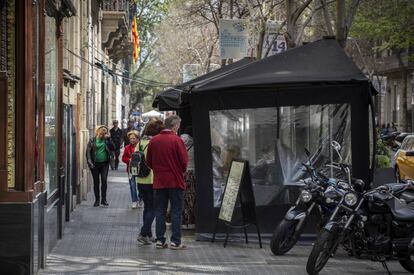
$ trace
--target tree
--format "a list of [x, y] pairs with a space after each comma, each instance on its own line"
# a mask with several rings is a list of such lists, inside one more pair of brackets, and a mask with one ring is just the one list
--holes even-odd
[[133, 68], [132, 77], [132, 81], [130, 97], [130, 113], [141, 103], [144, 103], [145, 98], [154, 94], [154, 91], [165, 84], [158, 81], [154, 81], [150, 79], [159, 79], [153, 67], [153, 62], [155, 61], [153, 48], [158, 38], [155, 34], [155, 28], [166, 16], [168, 12], [169, 0], [134, 0], [131, 7], [132, 14], [136, 16], [137, 21], [140, 45], [140, 54], [137, 65]]
[[[409, 71], [407, 67], [407, 60], [403, 61], [403, 53], [408, 51], [414, 44], [414, 2], [409, 0], [367, 0], [362, 3], [356, 16], [354, 26], [352, 30], [352, 36], [358, 39], [369, 39], [375, 42], [376, 46], [371, 49], [374, 51], [381, 52], [387, 50], [392, 51], [398, 59], [401, 71], [402, 83], [402, 90], [401, 103], [402, 111], [401, 124], [404, 129], [408, 129], [407, 95], [408, 91], [407, 82]], [[408, 61], [414, 57], [412, 55], [407, 57]]]

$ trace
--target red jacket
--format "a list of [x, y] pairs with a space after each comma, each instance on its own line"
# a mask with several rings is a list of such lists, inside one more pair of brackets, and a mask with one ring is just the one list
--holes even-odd
[[124, 151], [122, 158], [122, 161], [127, 164], [127, 173], [129, 170], [128, 168], [132, 153], [136, 150], [135, 149], [136, 145], [128, 144], [129, 145], [125, 146]]
[[185, 189], [184, 177], [184, 173], [186, 170], [188, 162], [188, 155], [184, 144], [181, 138], [179, 137], [173, 132], [169, 130], [163, 130], [160, 134], [152, 138], [149, 142], [146, 159], [147, 165], [153, 170], [154, 174], [153, 188], [155, 189], [176, 188]]

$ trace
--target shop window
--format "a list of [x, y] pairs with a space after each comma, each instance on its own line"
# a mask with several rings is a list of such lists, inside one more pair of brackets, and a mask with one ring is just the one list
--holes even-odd
[[16, 34], [16, 1], [3, 1], [0, 5], [0, 71], [6, 72], [7, 78], [7, 123], [7, 148], [7, 176], [8, 188], [13, 189], [15, 188], [15, 113], [15, 105], [16, 73], [16, 44], [15, 40]]
[[53, 194], [56, 189], [57, 191], [57, 184], [58, 180], [57, 175], [57, 129], [58, 125], [56, 125], [57, 119], [57, 86], [58, 82], [57, 77], [57, 51], [56, 28], [56, 19], [48, 14], [45, 17], [45, 76], [45, 142], [44, 146], [45, 160], [45, 181], [46, 189], [49, 195]]
[[252, 181], [257, 205], [272, 205], [293, 203], [296, 198], [291, 192], [301, 179], [309, 177], [302, 169], [301, 163], [308, 161], [304, 148], [308, 149], [312, 155], [312, 163], [326, 175], [332, 177], [344, 176], [325, 164], [339, 161], [339, 157], [331, 145], [333, 140], [337, 141], [342, 147], [340, 153], [346, 163], [351, 164], [351, 111], [349, 105], [320, 105], [289, 107], [281, 107], [210, 111], [210, 117], [214, 198], [214, 206], [218, 208], [232, 159], [243, 159], [249, 161]]

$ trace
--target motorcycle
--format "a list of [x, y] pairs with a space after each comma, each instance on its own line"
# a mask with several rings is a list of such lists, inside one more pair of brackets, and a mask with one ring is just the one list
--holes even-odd
[[[309, 151], [305, 147], [305, 152], [309, 159], [307, 163], [303, 163], [303, 168], [311, 176], [303, 181], [303, 186], [299, 196], [295, 203], [287, 212], [284, 218], [279, 224], [273, 233], [270, 245], [271, 250], [274, 255], [282, 255], [288, 252], [294, 246], [301, 236], [307, 220], [311, 212], [316, 205], [320, 226], [323, 226], [332, 213], [341, 197], [341, 193], [344, 194], [346, 190], [352, 189], [352, 185], [357, 183], [351, 181], [350, 170], [346, 165], [339, 163], [334, 163], [328, 166], [332, 168], [340, 169], [346, 176], [349, 182], [334, 178], [327, 178], [324, 174], [317, 171], [313, 166], [312, 158]], [[339, 155], [340, 145], [334, 141], [332, 145]]]
[[406, 184], [387, 184], [368, 191], [362, 192], [348, 191], [341, 199], [329, 220], [320, 233], [309, 256], [306, 268], [307, 272], [312, 275], [319, 273], [341, 245], [349, 255], [359, 258], [368, 258], [382, 263], [385, 269], [389, 272], [386, 261], [394, 259], [398, 260], [402, 267], [410, 272], [414, 273], [414, 204], [411, 196], [404, 194], [413, 188], [414, 184], [411, 182]]

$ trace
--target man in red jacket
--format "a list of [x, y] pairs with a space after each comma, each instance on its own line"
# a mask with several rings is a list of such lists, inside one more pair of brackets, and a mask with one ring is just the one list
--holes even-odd
[[172, 233], [170, 247], [172, 249], [183, 249], [187, 248], [181, 242], [181, 219], [183, 203], [183, 193], [185, 189], [184, 176], [188, 162], [188, 155], [184, 144], [181, 138], [177, 136], [177, 132], [180, 126], [181, 119], [177, 116], [170, 116], [165, 121], [165, 129], [161, 133], [150, 140], [147, 152], [146, 160], [147, 164], [154, 172], [153, 188], [155, 192], [156, 220], [156, 238], [157, 236], [156, 248], [168, 248], [165, 236], [166, 226], [165, 222], [168, 203], [170, 200], [171, 210]]

